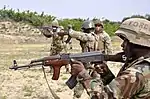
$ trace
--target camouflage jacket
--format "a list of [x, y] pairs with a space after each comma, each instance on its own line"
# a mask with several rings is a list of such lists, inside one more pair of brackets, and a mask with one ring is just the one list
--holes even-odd
[[76, 31], [73, 30], [71, 33], [68, 34], [73, 38], [75, 38], [80, 41], [80, 45], [82, 49], [82, 52], [87, 52], [94, 51], [94, 42], [98, 40], [97, 36], [93, 33], [95, 32], [87, 33]]
[[110, 37], [104, 30], [103, 33], [96, 34], [98, 38], [98, 39], [99, 40], [95, 41], [94, 46], [94, 50], [103, 52], [103, 53], [107, 54], [111, 54], [112, 52], [111, 38]]
[[[54, 55], [58, 54], [64, 49], [65, 49], [64, 37], [63, 36], [59, 36], [57, 33], [53, 32], [51, 31], [53, 30], [43, 30], [42, 32], [44, 36], [46, 36], [48, 38], [52, 38], [51, 48], [50, 51], [50, 55]], [[56, 32], [59, 32], [59, 28], [58, 31]]]
[[[91, 99], [150, 99], [150, 57], [145, 59], [143, 58], [145, 57], [140, 57], [140, 58], [136, 60], [129, 64], [125, 71], [120, 71], [119, 76], [118, 76], [109, 83], [108, 85], [104, 86], [103, 85], [102, 81], [100, 78], [100, 77], [91, 78], [89, 83], [90, 85], [86, 87], [87, 91], [89, 94]], [[86, 78], [88, 77], [85, 75], [89, 75], [86, 73], [82, 73], [82, 75], [86, 76], [82, 78]], [[85, 80], [81, 83], [87, 83], [88, 80]]]
[[51, 55], [61, 54], [59, 53], [64, 49], [65, 45], [64, 40], [63, 42], [63, 37], [62, 36], [54, 35], [52, 37], [51, 50], [50, 51]]

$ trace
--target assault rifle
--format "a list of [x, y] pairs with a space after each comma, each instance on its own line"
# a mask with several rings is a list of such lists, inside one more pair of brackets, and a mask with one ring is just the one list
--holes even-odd
[[[114, 55], [105, 55], [97, 51], [93, 51], [95, 52], [88, 52], [73, 54], [61, 54], [45, 57], [39, 59], [33, 60], [31, 60], [30, 64], [21, 66], [18, 66], [16, 60], [14, 60], [14, 64], [11, 68], [10, 66], [10, 69], [18, 70], [17, 69], [29, 67], [28, 68], [35, 66], [42, 66], [40, 65], [47, 66], [52, 66], [54, 70], [54, 73], [52, 77], [53, 80], [58, 80], [60, 72], [60, 68], [64, 65], [69, 64], [71, 64], [71, 59], [77, 60], [82, 62], [83, 63], [96, 63], [104, 61], [110, 61], [123, 62], [122, 57], [122, 53], [121, 53]], [[68, 87], [72, 89], [77, 83], [76, 77], [75, 76], [71, 76], [67, 82], [65, 83], [69, 86]], [[57, 60], [57, 62], [51, 61], [53, 60]], [[87, 68], [86, 66], [85, 68]]]
[[53, 28], [50, 26], [39, 26], [36, 28], [41, 29], [48, 29], [52, 30]]

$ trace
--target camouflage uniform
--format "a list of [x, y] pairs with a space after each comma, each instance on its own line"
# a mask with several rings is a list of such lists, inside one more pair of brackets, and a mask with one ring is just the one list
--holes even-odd
[[[94, 31], [91, 31], [89, 33], [76, 31], [72, 30], [71, 29], [69, 35], [73, 38], [75, 38], [80, 41], [80, 45], [82, 49], [82, 52], [87, 52], [94, 51], [94, 42], [97, 41], [98, 38], [97, 37], [94, 33]], [[82, 25], [81, 29], [84, 31], [85, 30], [89, 29], [93, 29], [94, 30], [94, 23], [91, 21], [85, 21]]]
[[[150, 58], [143, 59], [145, 58], [142, 57], [129, 64], [131, 66], [125, 70], [121, 72], [120, 71], [120, 75], [114, 79], [106, 86], [103, 86], [103, 83], [99, 77], [96, 78], [91, 80], [91, 89], [88, 89], [90, 93], [90, 98], [95, 97], [95, 92], [97, 95], [97, 93], [101, 94], [100, 99], [134, 99], [150, 99], [150, 65]], [[145, 78], [146, 74], [148, 76], [149, 74], [149, 77]], [[95, 98], [98, 99], [100, 98]], [[149, 93], [149, 97], [148, 95]]]
[[[57, 35], [53, 35], [52, 38], [52, 42], [50, 51], [50, 55], [53, 55], [60, 54], [60, 53], [64, 48], [63, 36], [60, 36], [56, 34]], [[58, 21], [55, 22], [54, 20], [52, 23], [52, 28], [53, 26], [57, 27], [57, 30], [54, 32], [52, 33], [59, 32], [60, 32], [61, 28], [62, 27], [59, 27]]]
[[[147, 55], [142, 56], [137, 59], [135, 59], [131, 62], [127, 63], [127, 65], [123, 65], [124, 69], [121, 69], [116, 78], [111, 81], [108, 85], [104, 86], [102, 80], [99, 78], [101, 77], [90, 78], [87, 72], [80, 72], [79, 75], [82, 76], [82, 79], [80, 78], [82, 83], [86, 83], [86, 82], [90, 81], [90, 87], [87, 87], [87, 89], [91, 99], [150, 99], [150, 53], [147, 53]], [[132, 18], [123, 22], [120, 27], [116, 32], [117, 35], [122, 38], [123, 37], [129, 40], [130, 43], [145, 47], [150, 48], [150, 23], [148, 20], [137, 18]], [[86, 79], [87, 80], [82, 80], [84, 79]]]
[[[45, 31], [47, 30], [43, 31], [43, 34], [47, 37], [51, 37], [52, 39], [52, 41], [50, 51], [50, 55], [54, 55], [59, 54], [64, 50], [66, 53], [67, 51], [65, 47], [64, 38], [63, 36], [59, 36], [56, 32], [65, 32], [61, 30], [65, 29], [62, 27], [64, 26], [59, 26], [59, 24], [57, 20], [54, 20], [51, 24], [53, 29], [54, 27], [54, 30]], [[66, 71], [66, 72], [70, 71], [68, 69], [70, 67], [66, 66], [67, 70]], [[51, 71], [49, 72], [52, 72], [52, 68], [50, 65]]]
[[95, 42], [94, 46], [96, 47], [94, 47], [96, 51], [100, 51], [106, 54], [111, 54], [112, 52], [112, 51], [111, 47], [112, 49], [111, 40], [108, 34], [104, 31], [102, 32], [104, 33], [97, 34], [98, 38], [98, 40], [99, 41]]
[[[112, 48], [111, 39], [109, 35], [104, 31], [104, 25], [101, 20], [96, 20], [94, 21], [95, 27], [95, 33], [97, 36], [98, 40], [96, 41], [95, 41], [94, 45], [94, 49], [95, 51], [99, 51], [105, 54], [112, 54]], [[104, 61], [103, 62], [96, 64], [94, 64], [95, 69], [96, 68], [100, 68], [103, 69], [105, 68], [105, 70], [110, 71], [104, 74], [105, 73], [101, 73], [101, 78], [104, 83], [104, 85], [110, 82], [112, 80], [110, 79], [115, 77], [108, 67], [107, 65], [104, 65], [108, 62]]]
[[60, 53], [63, 49], [63, 40], [62, 42], [63, 38], [63, 37], [58, 35], [56, 32], [60, 32], [61, 27], [60, 29], [59, 24], [57, 20], [55, 20], [50, 24], [52, 25], [52, 29], [43, 29], [42, 31], [43, 35], [47, 37], [48, 38], [52, 38], [51, 48], [50, 51], [50, 55], [55, 55]]
[[60, 54], [60, 53], [64, 48], [63, 37], [61, 37], [57, 35], [55, 35], [54, 37], [53, 35], [52, 42], [50, 51], [50, 55], [53, 55]]
[[[106, 54], [111, 54], [112, 52], [111, 38], [110, 37], [108, 34], [109, 33], [107, 33], [103, 30], [104, 26], [102, 22], [99, 20], [97, 20], [93, 23], [95, 23], [95, 34], [97, 35], [98, 39], [94, 44], [94, 50], [96, 51], [100, 51]], [[96, 29], [96, 25], [98, 25], [102, 26], [102, 31], [97, 31], [99, 33], [96, 33]]]

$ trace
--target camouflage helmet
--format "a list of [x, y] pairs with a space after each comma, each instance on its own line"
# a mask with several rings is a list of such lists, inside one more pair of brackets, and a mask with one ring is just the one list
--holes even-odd
[[117, 36], [118, 35], [119, 37], [123, 37], [129, 40], [130, 43], [131, 41], [131, 43], [143, 46], [150, 47], [150, 21], [146, 20], [147, 19], [137, 18], [131, 18], [126, 20], [120, 25], [120, 26], [118, 30], [115, 32]]
[[68, 28], [72, 28], [73, 27], [70, 23], [68, 26]]
[[51, 25], [57, 27], [59, 27], [59, 24], [57, 20], [53, 20], [55, 21], [52, 21]]
[[94, 21], [95, 26], [96, 24], [100, 24], [103, 28], [104, 26], [104, 25], [102, 21], [98, 19]]
[[95, 28], [95, 26], [93, 22], [94, 21], [92, 21], [86, 20], [88, 21], [84, 21], [81, 27], [81, 29], [91, 29]]
[[59, 27], [61, 28], [59, 29], [64, 30], [64, 27], [62, 26]]

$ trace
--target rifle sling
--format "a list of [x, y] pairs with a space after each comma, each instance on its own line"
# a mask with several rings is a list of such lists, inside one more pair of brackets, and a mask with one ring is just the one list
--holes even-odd
[[52, 89], [49, 84], [47, 79], [45, 71], [44, 66], [42, 66], [43, 74], [44, 72], [44, 77], [48, 86], [49, 90], [54, 98], [55, 99], [60, 99], [59, 95], [58, 97], [57, 95]]

